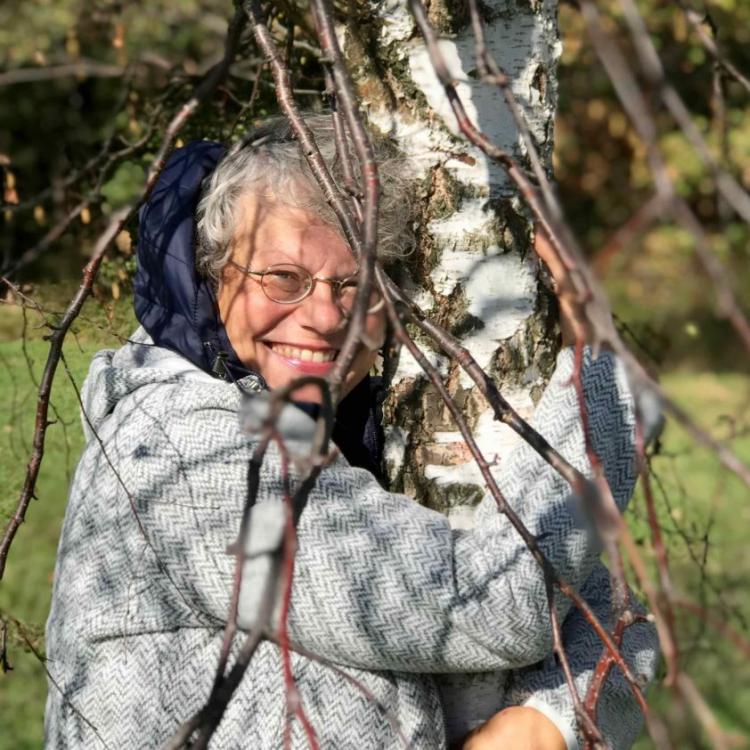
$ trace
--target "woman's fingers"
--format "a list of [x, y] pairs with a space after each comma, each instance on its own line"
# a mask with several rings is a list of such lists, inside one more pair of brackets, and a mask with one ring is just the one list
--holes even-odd
[[514, 706], [502, 710], [470, 734], [464, 742], [462, 750], [545, 750], [566, 750], [565, 740], [556, 725], [542, 713], [534, 708], [523, 706]]

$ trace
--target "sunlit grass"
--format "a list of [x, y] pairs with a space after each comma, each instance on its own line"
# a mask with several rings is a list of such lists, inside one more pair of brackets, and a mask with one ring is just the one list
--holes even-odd
[[[717, 459], [707, 450], [696, 446], [681, 428], [669, 423], [662, 439], [661, 449], [651, 462], [655, 475], [654, 489], [662, 526], [669, 550], [671, 570], [677, 589], [723, 623], [732, 626], [747, 638], [750, 634], [750, 600], [747, 595], [750, 567], [746, 538], [750, 520], [750, 492], [744, 483], [719, 466]], [[725, 729], [750, 738], [750, 663], [736, 648], [698, 617], [678, 609], [676, 617], [684, 664]], [[750, 377], [743, 374], [677, 372], [664, 379], [667, 390], [710, 434], [728, 444], [746, 462], [750, 461]], [[708, 748], [696, 725], [663, 687], [654, 688], [649, 699], [676, 734], [677, 748]], [[632, 527], [639, 538], [648, 539], [644, 502], [640, 494], [634, 502]], [[637, 750], [654, 747], [646, 738], [637, 745]]]
[[[77, 397], [64, 367], [60, 362], [54, 385], [49, 418], [55, 422], [49, 427], [45, 453], [36, 493], [14, 543], [0, 588], [0, 612], [14, 617], [23, 624], [35, 647], [43, 651], [43, 631], [49, 607], [55, 555], [66, 502], [68, 485], [83, 444]], [[27, 311], [26, 324], [19, 308], [5, 306], [0, 309], [0, 439], [0, 524], [4, 528], [16, 505], [30, 452], [36, 406], [36, 384], [46, 361], [49, 347], [42, 337], [48, 331], [37, 327], [39, 319], [35, 312]], [[10, 660], [13, 670], [0, 678], [0, 704], [3, 708], [3, 727], [0, 746], [19, 750], [42, 747], [44, 703], [47, 689], [44, 668], [15, 630], [11, 627]], [[134, 325], [128, 304], [107, 308], [92, 300], [84, 309], [85, 324], [77, 325], [66, 341], [64, 352], [72, 377], [80, 388], [92, 356], [100, 348], [120, 346], [111, 329], [122, 335]], [[70, 289], [46, 289], [42, 299], [45, 309], [62, 310]], [[25, 329], [27, 341], [23, 346], [20, 337]]]

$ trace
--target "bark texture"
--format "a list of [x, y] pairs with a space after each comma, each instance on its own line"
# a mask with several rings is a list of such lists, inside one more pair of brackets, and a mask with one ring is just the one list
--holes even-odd
[[[527, 215], [502, 170], [463, 139], [404, 0], [384, 0], [356, 13], [338, 30], [365, 109], [371, 121], [396, 140], [408, 157], [416, 182], [417, 248], [395, 266], [398, 280], [440, 323], [458, 335], [479, 362], [501, 381], [505, 395], [523, 416], [529, 415], [553, 366], [554, 356], [550, 302], [538, 283]], [[481, 478], [439, 397], [408, 353], [403, 351], [385, 366], [393, 386], [385, 407], [387, 429], [386, 463], [392, 487], [412, 494], [422, 503], [445, 512], [456, 527], [471, 526], [474, 507], [483, 494]], [[526, 111], [531, 130], [546, 163], [550, 163], [556, 93], [555, 68], [559, 53], [555, 0], [493, 0], [482, 4], [488, 47], [512, 80], [513, 91]], [[490, 138], [525, 162], [525, 148], [499, 88], [477, 81], [473, 38], [467, 6], [462, 2], [431, 0], [429, 17], [442, 36], [442, 48], [470, 117]], [[456, 364], [428, 348], [428, 355], [448, 379], [449, 389], [463, 409], [488, 459], [502, 460], [517, 440], [510, 430], [494, 420], [488, 406]]]

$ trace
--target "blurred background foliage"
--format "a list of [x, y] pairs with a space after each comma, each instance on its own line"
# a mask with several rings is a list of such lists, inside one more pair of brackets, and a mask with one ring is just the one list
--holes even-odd
[[[38, 0], [0, 4], [0, 186], [3, 197], [0, 269], [43, 307], [52, 323], [80, 281], [80, 271], [109, 213], [135, 196], [169, 119], [189, 97], [192, 87], [221, 57], [230, 3], [225, 0], [158, 0], [125, 3], [108, 0]], [[717, 317], [714, 293], [692, 251], [692, 238], [669, 223], [654, 222], [623, 245], [611, 241], [650, 198], [653, 188], [643, 149], [591, 47], [575, 5], [561, 2], [559, 18], [564, 47], [559, 69], [559, 111], [556, 126], [555, 172], [567, 216], [604, 281], [625, 338], [662, 377], [669, 392], [713, 434], [750, 460], [750, 379], [747, 359], [728, 324]], [[119, 236], [99, 275], [95, 293], [65, 347], [70, 376], [61, 370], [53, 396], [55, 418], [38, 490], [0, 586], [0, 615], [7, 620], [12, 672], [0, 677], [0, 703], [5, 708], [1, 747], [30, 748], [41, 746], [45, 672], [31, 651], [41, 654], [56, 542], [64, 509], [67, 481], [82, 444], [72, 379], [80, 385], [94, 350], [117, 345], [135, 326], [129, 298], [134, 238], [128, 230]], [[695, 447], [679, 429], [670, 425], [651, 457], [660, 515], [678, 585], [685, 595], [746, 638], [750, 633], [747, 588], [750, 572], [743, 531], [750, 520], [746, 488], [723, 472], [710, 454]], [[716, 68], [678, 6], [671, 0], [638, 0], [665, 67], [717, 158], [746, 188], [750, 188], [750, 95]], [[47, 353], [38, 313], [18, 308], [9, 292], [0, 311], [0, 450], [0, 523], [4, 525], [16, 502], [32, 437], [35, 387]], [[717, 196], [713, 179], [650, 91], [669, 172], [702, 221], [743, 302], [750, 285], [750, 231]], [[682, 612], [678, 620], [689, 669], [726, 729], [750, 737], [750, 672], [747, 655], [699, 619]], [[180, 134], [180, 141], [205, 137], [229, 139], [276, 108], [275, 92], [267, 69], [246, 40], [225, 84]], [[750, 3], [745, 0], [689, 0], [691, 7], [709, 14], [705, 24], [722, 51], [746, 75], [750, 74]], [[300, 35], [289, 49], [299, 98], [307, 108], [322, 108], [322, 82], [309, 41]], [[668, 720], [678, 748], [708, 747], [694, 723], [664, 688], [652, 692], [655, 707]], [[607, 26], [631, 60], [635, 59], [614, 0], [600, 0]], [[46, 252], [37, 253], [40, 239], [83, 200], [88, 205]], [[648, 534], [642, 499], [636, 498], [631, 516], [633, 530], [648, 555]], [[100, 156], [105, 143], [118, 158]]]
[[[725, 322], [716, 320], [715, 301], [702, 270], [692, 252], [692, 239], [677, 227], [657, 223], [625, 247], [611, 248], [608, 241], [653, 195], [653, 182], [643, 145], [622, 109], [607, 76], [589, 45], [581, 15], [570, 3], [561, 4], [560, 23], [564, 45], [559, 74], [560, 105], [556, 131], [555, 172], [569, 220], [589, 252], [595, 268], [605, 280], [614, 310], [639, 338], [659, 364], [673, 366], [682, 363], [712, 367], [738, 368], [737, 346]], [[748, 189], [750, 185], [750, 95], [718, 70], [676, 2], [647, 0], [638, 3], [668, 76], [688, 106], [696, 124], [706, 138], [716, 159]], [[750, 288], [750, 227], [735, 217], [715, 191], [713, 179], [667, 112], [657, 105], [656, 93], [643, 84], [657, 113], [661, 147], [679, 193], [688, 200], [708, 232], [715, 251], [730, 270], [738, 294]], [[712, 35], [723, 53], [747, 76], [750, 71], [750, 4], [744, 0], [691, 1], [688, 6], [708, 15], [703, 27]], [[635, 67], [636, 57], [622, 24], [616, 0], [598, 3], [608, 11], [603, 24], [616, 38]]]

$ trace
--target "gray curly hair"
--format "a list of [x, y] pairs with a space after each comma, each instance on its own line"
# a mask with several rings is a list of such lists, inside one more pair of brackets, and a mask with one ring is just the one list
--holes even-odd
[[[222, 270], [230, 258], [235, 227], [238, 200], [242, 195], [251, 192], [296, 208], [301, 208], [314, 212], [327, 223], [341, 231], [335, 214], [327, 202], [300, 149], [288, 119], [281, 117], [268, 121], [230, 149], [204, 184], [196, 215], [197, 223], [196, 266], [199, 273], [218, 284]], [[384, 259], [402, 257], [412, 249], [414, 241], [411, 223], [411, 205], [405, 159], [391, 142], [372, 133], [372, 141], [378, 166], [381, 189], [378, 229], [378, 256]], [[312, 115], [304, 118], [315, 136], [316, 142], [337, 183], [343, 185], [343, 169], [337, 154], [333, 123], [330, 115]], [[358, 160], [352, 159], [353, 170], [359, 185], [361, 178]], [[353, 143], [347, 143], [349, 152], [354, 154]]]

